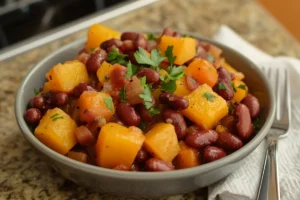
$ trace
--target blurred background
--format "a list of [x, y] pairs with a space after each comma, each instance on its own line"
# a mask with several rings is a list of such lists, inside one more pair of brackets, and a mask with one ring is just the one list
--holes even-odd
[[[125, 2], [129, 0], [0, 0], [0, 49], [7, 47], [13, 44], [59, 26], [96, 12], [104, 10], [118, 4]], [[260, 3], [295, 37], [300, 41], [300, 23], [299, 18], [300, 4], [300, 0], [255, 0]]]

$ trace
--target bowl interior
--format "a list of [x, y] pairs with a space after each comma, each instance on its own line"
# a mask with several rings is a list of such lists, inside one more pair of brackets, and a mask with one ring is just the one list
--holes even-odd
[[[197, 174], [216, 168], [220, 167], [225, 164], [233, 163], [243, 158], [248, 154], [262, 141], [271, 125], [274, 115], [274, 102], [268, 82], [258, 68], [254, 64], [237, 52], [225, 46], [211, 40], [194, 36], [197, 38], [214, 44], [223, 49], [223, 54], [226, 60], [239, 71], [243, 72], [245, 75], [245, 81], [252, 93], [259, 98], [262, 106], [261, 118], [264, 122], [263, 126], [257, 135], [247, 144], [239, 150], [219, 160], [193, 168], [162, 173], [140, 172], [120, 172], [115, 170], [111, 170], [85, 164], [67, 158], [55, 152], [44, 145], [36, 139], [24, 120], [23, 115], [26, 110], [28, 103], [34, 95], [34, 89], [38, 89], [43, 86], [43, 85], [46, 80], [45, 75], [51, 67], [59, 63], [74, 59], [77, 55], [78, 51], [83, 48], [85, 39], [81, 39], [59, 49], [45, 58], [34, 67], [31, 70], [24, 79], [20, 86], [16, 96], [15, 109], [16, 118], [19, 126], [25, 138], [37, 149], [49, 158], [54, 159], [58, 162], [62, 163], [71, 167], [79, 168], [89, 173], [102, 174], [106, 176], [110, 176], [127, 179], [128, 178], [128, 173], [130, 173], [130, 179], [141, 179], [145, 178], [150, 179], [159, 179], [172, 178], [189, 175]], [[181, 170], [181, 173], [176, 172]]]

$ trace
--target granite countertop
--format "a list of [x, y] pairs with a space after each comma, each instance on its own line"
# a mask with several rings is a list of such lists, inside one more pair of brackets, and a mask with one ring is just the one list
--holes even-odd
[[[16, 91], [21, 80], [32, 66], [47, 55], [56, 49], [78, 38], [83, 38], [86, 34], [86, 29], [69, 36], [33, 50], [0, 63], [0, 140], [0, 199], [108, 199], [123, 199], [95, 193], [64, 179], [47, 164], [23, 137], [17, 126], [14, 116], [13, 105]], [[261, 7], [255, 1], [245, 0], [231, 0], [227, 1], [217, 0], [164, 0], [149, 6], [102, 23], [117, 30], [162, 30], [163, 27], [172, 27], [175, 29], [188, 32], [196, 32], [203, 36], [209, 37], [212, 36], [221, 24], [227, 24], [244, 38], [259, 48], [274, 56], [279, 55], [285, 55], [300, 58], [300, 44], [288, 33]], [[197, 199], [200, 193], [190, 193], [192, 194], [180, 195], [168, 198], [169, 200], [190, 199]]]

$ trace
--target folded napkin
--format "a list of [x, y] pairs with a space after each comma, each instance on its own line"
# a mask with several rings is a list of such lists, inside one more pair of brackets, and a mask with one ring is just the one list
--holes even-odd
[[[259, 50], [241, 38], [236, 33], [226, 26], [221, 26], [221, 27], [214, 37], [215, 40], [220, 42], [235, 49], [254, 62], [260, 67], [288, 67], [290, 74], [290, 78], [292, 106], [292, 118], [288, 135], [289, 136], [279, 140], [278, 149], [278, 156], [279, 160], [278, 165], [281, 195], [281, 200], [300, 200], [300, 194], [300, 128], [300, 92], [299, 88], [300, 84], [300, 60], [286, 57], [273, 57]], [[252, 200], [256, 198], [264, 157], [266, 150], [266, 143], [264, 140], [251, 154], [244, 159], [244, 163], [242, 167], [230, 175], [225, 179], [209, 187], [209, 200], [213, 200], [217, 199], [224, 200]]]

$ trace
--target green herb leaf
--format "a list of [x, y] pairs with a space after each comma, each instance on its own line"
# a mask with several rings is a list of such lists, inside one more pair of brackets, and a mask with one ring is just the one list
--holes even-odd
[[204, 92], [202, 96], [203, 97], [207, 99], [208, 101], [213, 102], [216, 97], [217, 96], [215, 96], [212, 94], [208, 92]]
[[49, 117], [52, 119], [58, 116], [60, 114], [57, 113], [51, 116]]
[[166, 79], [173, 80], [177, 80], [181, 78], [182, 76], [183, 78], [184, 72], [184, 67], [182, 66], [177, 66], [179, 67], [174, 66], [170, 66], [169, 68], [168, 66], [167, 72], [168, 70], [168, 74], [165, 79], [166, 81]]
[[233, 113], [231, 112], [235, 109], [235, 105], [234, 104], [230, 104], [229, 107], [229, 113]]
[[134, 65], [132, 65], [130, 61], [129, 61], [127, 65], [127, 72], [125, 76], [127, 77], [125, 78], [130, 78], [137, 73], [138, 67]]
[[232, 87], [235, 93], [238, 91], [236, 89], [233, 82], [231, 82]]
[[121, 55], [115, 47], [108, 55], [107, 60], [108, 61], [112, 64], [116, 64], [117, 63], [122, 64], [126, 64], [127, 62], [123, 59], [128, 55], [122, 54]]
[[125, 87], [124, 85], [120, 92], [120, 98], [122, 103], [125, 103], [126, 101], [126, 92]]
[[167, 56], [168, 61], [170, 64], [170, 66], [173, 66], [174, 62], [176, 58], [176, 56], [173, 56], [173, 51], [172, 53], [173, 49], [173, 46], [168, 46], [166, 51], [165, 52], [166, 58]]
[[105, 82], [108, 82], [109, 81], [109, 77], [105, 76]]
[[193, 37], [191, 35], [183, 34], [182, 37], [186, 38], [187, 37]]
[[227, 89], [226, 85], [222, 82], [221, 82], [217, 85], [216, 89], [219, 90], [226, 90]]
[[156, 107], [153, 107], [153, 105], [148, 111], [148, 112], [151, 116], [155, 115], [160, 114], [160, 110]]
[[176, 89], [177, 85], [176, 87], [176, 82], [175, 80], [171, 80], [168, 82], [163, 82], [161, 85], [161, 89], [162, 87], [163, 91], [171, 93], [174, 93]]
[[156, 38], [153, 33], [148, 33], [147, 35], [147, 39], [150, 40], [156, 40]]
[[63, 119], [64, 117], [63, 116], [59, 116], [59, 117], [52, 118], [52, 121], [55, 121], [59, 119]]
[[147, 125], [146, 122], [142, 121], [141, 121], [139, 125], [139, 128], [143, 131], [145, 131], [146, 125]]
[[212, 53], [207, 52], [206, 56], [206, 60], [208, 60], [210, 62], [214, 62], [215, 59], [214, 58], [211, 54]]
[[261, 119], [258, 117], [256, 117], [253, 121], [253, 126], [256, 132], [257, 131], [261, 128]]
[[37, 95], [39, 94], [39, 90], [35, 88], [34, 89], [34, 94]]
[[143, 87], [146, 87], [147, 86], [146, 81], [146, 76], [145, 76], [141, 78], [140, 77], [140, 82]]
[[[143, 99], [145, 103], [145, 107], [148, 109], [152, 106], [152, 98], [151, 87], [148, 85], [147, 84], [144, 88], [144, 89], [143, 93], [138, 96]], [[146, 104], [150, 102], [151, 104], [151, 106], [148, 105], [150, 104], [146, 105]]]
[[236, 88], [239, 88], [245, 90], [246, 90], [246, 85], [240, 84], [242, 85], [240, 85]]
[[161, 62], [165, 59], [157, 49], [153, 49], [151, 52], [151, 57], [150, 59], [147, 53], [143, 48], [139, 48], [139, 49], [134, 55], [134, 56], [136, 60], [139, 64], [144, 64], [149, 65], [154, 69], [157, 71], [159, 70], [158, 67]]
[[113, 111], [113, 102], [111, 97], [106, 97], [108, 98], [104, 98], [104, 102], [108, 108], [112, 111]]
[[90, 48], [90, 50], [88, 54], [92, 54], [93, 52], [96, 48]]

